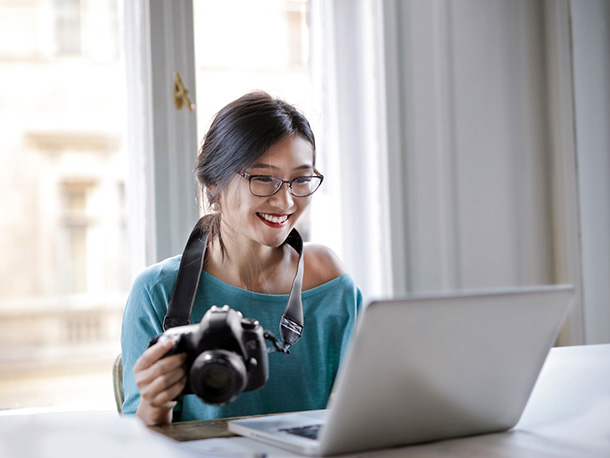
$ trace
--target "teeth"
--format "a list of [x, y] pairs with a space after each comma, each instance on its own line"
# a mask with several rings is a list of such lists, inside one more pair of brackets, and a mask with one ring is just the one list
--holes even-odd
[[284, 223], [288, 218], [288, 215], [276, 216], [268, 214], [260, 213], [258, 213], [262, 218], [270, 222], [272, 222], [278, 224]]

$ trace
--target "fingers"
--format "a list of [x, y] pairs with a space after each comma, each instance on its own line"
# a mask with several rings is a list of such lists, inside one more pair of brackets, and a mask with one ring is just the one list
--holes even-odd
[[160, 340], [152, 346], [147, 349], [137, 361], [134, 367], [134, 371], [139, 370], [145, 369], [149, 367], [165, 355], [173, 346], [173, 342], [170, 340]]
[[172, 401], [183, 391], [187, 379], [185, 368], [186, 354], [182, 353], [166, 357], [163, 357], [172, 346], [172, 341], [158, 342], [146, 350], [134, 366], [134, 376], [143, 401], [154, 407], [171, 408], [176, 403]]
[[171, 375], [163, 376], [158, 378], [152, 383], [141, 390], [141, 398], [151, 406], [156, 408], [160, 408], [164, 407], [171, 408], [177, 403], [174, 400], [183, 390], [185, 386], [187, 378], [185, 374], [181, 374], [176, 371]]
[[138, 369], [134, 367], [135, 382], [141, 389], [143, 385], [147, 385], [152, 383], [157, 379], [178, 370], [182, 370], [182, 374], [184, 374], [184, 364], [186, 360], [186, 353], [180, 353], [182, 354], [173, 355], [156, 361], [151, 365], [145, 369]]

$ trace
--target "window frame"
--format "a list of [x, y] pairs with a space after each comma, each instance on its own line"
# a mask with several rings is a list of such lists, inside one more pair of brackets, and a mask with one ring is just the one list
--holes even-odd
[[199, 217], [199, 194], [193, 175], [197, 151], [196, 114], [185, 108], [177, 109], [173, 101], [174, 72], [179, 72], [192, 100], [196, 100], [193, 29], [193, 11], [192, 0], [133, 0], [124, 3], [125, 17], [126, 68], [128, 84], [128, 141], [130, 176], [127, 193], [131, 247], [131, 270], [133, 277], [143, 268], [168, 257], [181, 253], [188, 236]]

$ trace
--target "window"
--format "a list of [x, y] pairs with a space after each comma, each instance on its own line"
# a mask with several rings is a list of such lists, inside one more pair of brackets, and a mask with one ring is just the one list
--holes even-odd
[[57, 52], [60, 55], [78, 55], [81, 51], [81, 9], [80, 0], [54, 0], [55, 30]]
[[91, 222], [87, 215], [87, 201], [88, 189], [93, 185], [67, 183], [62, 186], [63, 216], [62, 220], [63, 246], [60, 245], [60, 266], [62, 291], [69, 294], [84, 293], [88, 292], [88, 268], [89, 250], [87, 245], [88, 235], [90, 231]]
[[225, 104], [251, 90], [261, 89], [299, 106], [309, 116], [312, 111], [312, 85], [309, 64], [309, 41], [308, 2], [304, 0], [291, 0], [252, 2], [248, 0], [233, 0], [222, 2], [211, 0], [193, 1], [198, 121], [198, 137], [202, 137], [215, 113]]
[[118, 1], [68, 0], [50, 0], [31, 2], [0, 0], [0, 100], [0, 115], [4, 128], [0, 143], [0, 249], [3, 255], [0, 270], [0, 318], [4, 328], [0, 336], [0, 409], [48, 405], [115, 408], [109, 368], [120, 349], [119, 341], [121, 317], [130, 281], [127, 275], [129, 262], [124, 189], [128, 178], [125, 142], [125, 72], [123, 54], [111, 51], [122, 49], [122, 6]]

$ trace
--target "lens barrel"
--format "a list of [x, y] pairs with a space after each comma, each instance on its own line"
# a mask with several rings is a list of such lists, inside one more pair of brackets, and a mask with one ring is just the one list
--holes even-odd
[[247, 383], [247, 371], [243, 359], [236, 353], [220, 349], [204, 351], [195, 359], [190, 369], [189, 382], [192, 392], [207, 403], [215, 405], [225, 405], [231, 403], [241, 394]]

